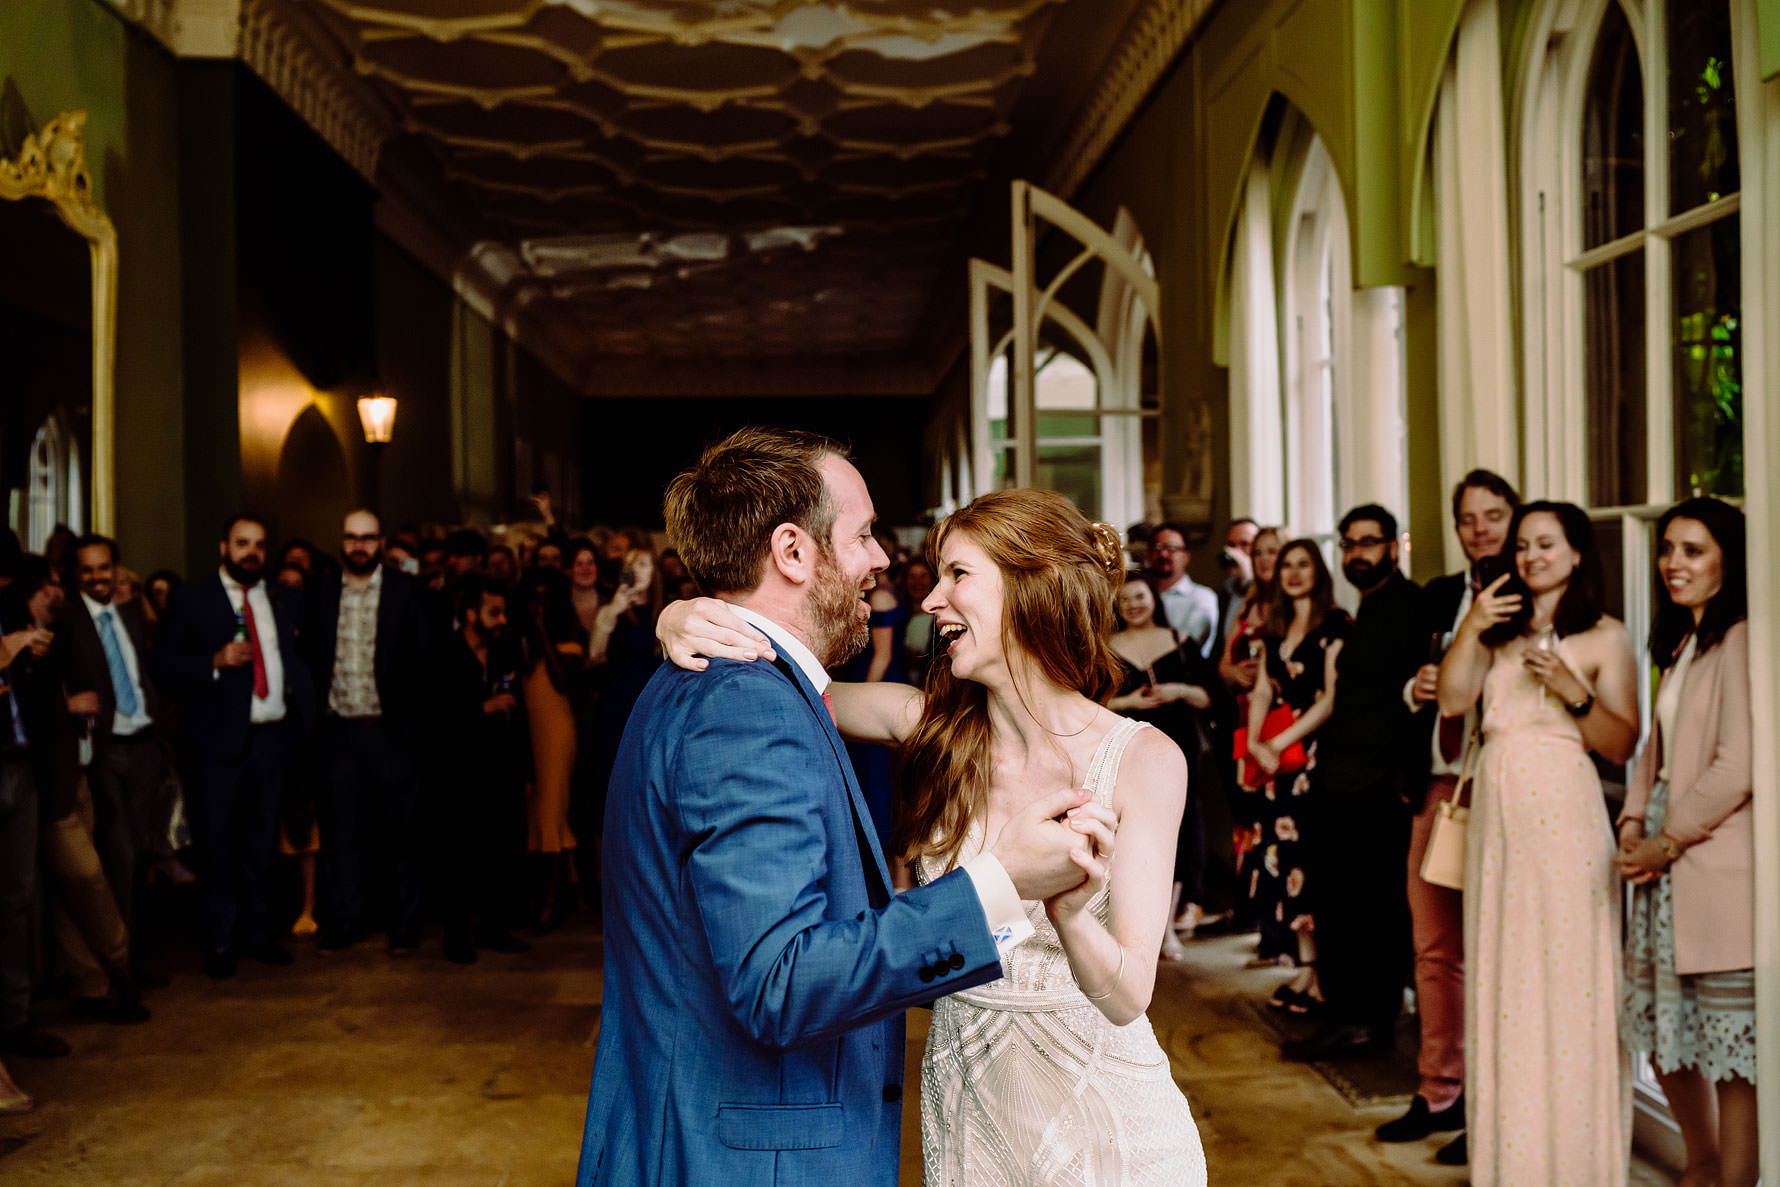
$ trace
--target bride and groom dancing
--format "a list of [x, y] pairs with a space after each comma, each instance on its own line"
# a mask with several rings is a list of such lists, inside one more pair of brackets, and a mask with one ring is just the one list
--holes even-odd
[[[831, 685], [824, 669], [861, 650], [868, 637], [868, 593], [887, 559], [873, 538], [870, 494], [839, 446], [808, 434], [747, 428], [711, 448], [667, 489], [667, 527], [690, 571], [721, 600], [682, 604], [662, 626], [670, 658], [638, 700], [611, 778], [607, 819], [604, 1002], [578, 1184], [896, 1184], [907, 1007], [935, 1003], [920, 1092], [927, 1184], [1204, 1184], [1204, 1158], [1191, 1114], [1145, 1016], [1169, 905], [1172, 850], [1187, 783], [1183, 757], [1168, 739], [1099, 705], [1117, 678], [1108, 640], [1123, 563], [1116, 535], [1048, 492], [1008, 491], [982, 497], [941, 525], [939, 584], [927, 602], [948, 652], [926, 694], [899, 684]], [[907, 794], [897, 838], [919, 885], [896, 894], [840, 734], [903, 746]]]

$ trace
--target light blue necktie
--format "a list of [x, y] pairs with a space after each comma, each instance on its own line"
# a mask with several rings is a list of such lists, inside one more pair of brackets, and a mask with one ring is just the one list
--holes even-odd
[[113, 626], [114, 608], [108, 607], [98, 616], [98, 626], [114, 689], [117, 709], [124, 718], [134, 718], [138, 711], [138, 701], [129, 671]]

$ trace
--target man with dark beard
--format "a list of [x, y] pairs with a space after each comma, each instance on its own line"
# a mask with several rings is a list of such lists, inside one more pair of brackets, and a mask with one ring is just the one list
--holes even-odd
[[312, 688], [291, 624], [279, 614], [262, 581], [267, 555], [267, 530], [257, 517], [237, 514], [226, 523], [220, 547], [221, 567], [215, 579], [193, 581], [179, 589], [160, 628], [154, 664], [163, 687], [183, 696], [196, 793], [194, 806], [203, 876], [206, 941], [205, 972], [218, 979], [234, 975], [237, 953], [274, 965], [290, 964], [290, 954], [273, 939], [268, 918], [270, 871], [277, 840], [279, 810], [287, 773], [312, 705]]
[[1410, 921], [1403, 872], [1410, 839], [1410, 795], [1427, 779], [1430, 718], [1419, 726], [1401, 693], [1426, 656], [1426, 640], [1412, 627], [1422, 621], [1422, 591], [1399, 570], [1398, 521], [1382, 506], [1367, 504], [1350, 510], [1338, 524], [1343, 575], [1360, 592], [1360, 604], [1337, 664], [1338, 690], [1331, 715], [1319, 733], [1318, 758], [1325, 794], [1314, 808], [1317, 842], [1310, 855], [1314, 884], [1326, 888], [1315, 904], [1318, 975], [1326, 1003], [1324, 1024], [1310, 1038], [1285, 1044], [1281, 1052], [1289, 1059], [1312, 1060], [1389, 1051], [1411, 963]]
[[444, 899], [444, 956], [455, 963], [474, 963], [478, 948], [517, 954], [530, 948], [508, 932], [520, 862], [526, 851], [527, 810], [524, 780], [529, 741], [520, 694], [520, 653], [511, 641], [506, 587], [481, 574], [468, 574], [457, 583], [459, 632], [445, 647], [441, 666], [442, 714], [450, 729], [440, 745], [448, 766], [438, 787], [445, 797], [443, 828], [447, 857], [440, 884]]
[[304, 640], [322, 690], [320, 817], [326, 915], [318, 946], [325, 951], [348, 947], [367, 932], [363, 879], [368, 825], [381, 825], [380, 866], [388, 870], [395, 905], [386, 927], [391, 955], [408, 955], [418, 947], [421, 910], [419, 870], [418, 767], [431, 729], [435, 729], [433, 663], [440, 632], [425, 591], [414, 578], [383, 564], [383, 539], [377, 515], [363, 508], [344, 517], [341, 578], [317, 584]]
[[804, 433], [745, 428], [710, 449], [669, 486], [664, 511], [670, 537], [699, 584], [760, 632], [747, 653], [773, 662], [698, 661], [699, 674], [664, 664], [652, 677], [627, 724], [611, 778], [606, 815], [604, 1001], [577, 1183], [608, 1185], [779, 1181], [896, 1184], [905, 1047], [902, 1014], [906, 1007], [1001, 976], [1000, 951], [1032, 934], [1019, 899], [1042, 899], [1081, 882], [1068, 857], [1071, 831], [1052, 819], [1085, 800], [1086, 792], [1054, 791], [1014, 814], [985, 852], [927, 884], [897, 895], [844, 747], [825, 702], [826, 668], [850, 657], [869, 637], [867, 593], [888, 561], [870, 531], [875, 515], [867, 487], [839, 445]]

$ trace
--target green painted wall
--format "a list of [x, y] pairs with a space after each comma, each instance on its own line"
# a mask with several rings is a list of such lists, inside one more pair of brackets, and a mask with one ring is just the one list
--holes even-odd
[[37, 128], [64, 111], [86, 110], [86, 156], [97, 202], [108, 212], [119, 234], [119, 283], [116, 349], [117, 531], [128, 563], [142, 573], [161, 566], [184, 568], [188, 462], [181, 411], [182, 375], [181, 342], [177, 69], [169, 56], [94, 0], [8, 0], [0, 5], [0, 131], [9, 137]]
[[[1353, 275], [1358, 286], [1396, 284], [1406, 288], [1404, 343], [1410, 507], [1402, 511], [1416, 539], [1439, 541], [1446, 529], [1439, 475], [1434, 275], [1410, 265], [1427, 125], [1463, 0], [1270, 0], [1220, 6], [1073, 202], [1107, 226], [1121, 204], [1131, 209], [1157, 259], [1163, 298], [1165, 495], [1184, 490], [1201, 405], [1209, 416], [1214, 464], [1213, 522], [1219, 525], [1232, 513], [1226, 466], [1229, 446], [1228, 372], [1213, 356], [1222, 353], [1221, 298], [1236, 199], [1275, 95], [1285, 97], [1303, 117], [1298, 134], [1321, 136], [1341, 180], [1353, 235]], [[1291, 177], [1275, 176], [1282, 242]], [[1416, 570], [1440, 565], [1439, 547], [1427, 547], [1415, 561]]]
[[1772, 80], [1780, 76], [1780, 0], [1758, 0], [1757, 17], [1759, 24], [1761, 77], [1765, 80]]

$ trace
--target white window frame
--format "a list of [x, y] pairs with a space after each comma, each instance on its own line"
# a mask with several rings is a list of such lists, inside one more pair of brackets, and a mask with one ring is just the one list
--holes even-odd
[[[1161, 409], [1142, 407], [1142, 367], [1146, 342], [1154, 340], [1159, 351], [1158, 291], [1153, 264], [1134, 221], [1123, 209], [1111, 234], [1053, 196], [1022, 181], [1011, 186], [1014, 214], [1013, 269], [1004, 269], [975, 258], [970, 263], [971, 405], [969, 466], [958, 467], [967, 497], [993, 489], [997, 450], [1006, 452], [1006, 480], [1013, 485], [1033, 485], [1039, 447], [1035, 379], [1046, 331], [1095, 375], [1096, 406], [1079, 414], [1096, 420], [1095, 432], [1043, 438], [1042, 444], [1093, 444], [1100, 449], [1101, 506], [1083, 511], [1119, 525], [1141, 519], [1145, 512], [1142, 418], [1159, 418]], [[1067, 281], [1096, 261], [1104, 266], [1097, 323], [1092, 326], [1056, 298]], [[1081, 249], [1043, 288], [1038, 285], [1034, 252], [1040, 223], [1065, 232]], [[1004, 356], [1008, 361], [1008, 437], [992, 442], [988, 401], [991, 369]], [[992, 329], [990, 311], [997, 292], [1011, 297], [1013, 325], [999, 335]]]

